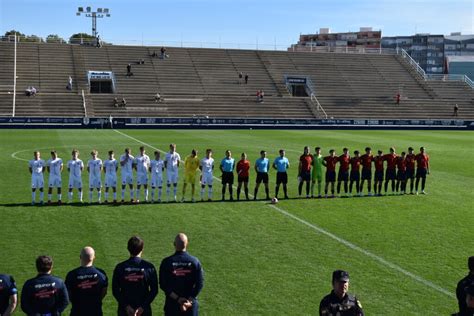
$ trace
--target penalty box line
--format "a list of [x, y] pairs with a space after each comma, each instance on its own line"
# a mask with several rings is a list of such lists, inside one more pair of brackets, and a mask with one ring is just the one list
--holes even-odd
[[298, 222], [325, 236], [330, 238], [341, 244], [366, 256], [376, 261], [380, 264], [398, 272], [412, 279], [441, 293], [451, 298], [457, 298], [454, 294], [447, 290], [415, 274], [375, 254], [352, 243], [316, 225], [311, 223], [272, 204], [267, 205], [285, 216], [297, 221]]
[[[158, 148], [140, 140], [134, 137], [115, 129], [113, 130], [123, 136], [135, 141], [136, 142], [149, 147], [158, 151], [164, 154], [168, 153]], [[222, 180], [219, 178], [213, 175], [213, 178], [222, 183]], [[253, 197], [254, 196], [250, 193], [249, 192], [249, 197]], [[183, 159], [182, 161], [181, 159], [180, 162], [184, 163]], [[233, 188], [237, 188], [234, 184], [233, 187]]]

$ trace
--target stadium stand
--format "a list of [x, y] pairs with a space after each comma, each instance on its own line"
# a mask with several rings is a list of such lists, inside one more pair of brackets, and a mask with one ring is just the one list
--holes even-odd
[[[167, 48], [167, 54], [171, 57], [163, 59], [150, 56], [155, 51], [159, 53], [158, 47], [117, 46], [107, 45], [101, 48], [86, 46], [58, 44], [19, 43], [18, 48], [17, 99], [16, 116], [84, 116], [83, 99], [81, 93], [84, 89], [88, 116], [171, 117], [189, 117], [304, 118], [318, 118], [318, 112], [310, 97], [292, 97], [286, 87], [285, 75], [307, 76], [311, 81], [311, 88], [330, 118], [425, 119], [452, 119], [454, 104], [459, 104], [459, 118], [474, 119], [474, 92], [462, 82], [425, 81], [400, 57], [395, 55], [319, 53], [305, 53], [225, 49]], [[5, 87], [12, 86], [13, 70], [13, 44], [0, 42], [0, 54], [6, 58], [0, 59], [0, 66], [4, 70], [0, 75], [0, 115], [11, 115], [12, 96]], [[115, 78], [116, 93], [106, 94], [89, 93], [87, 71], [113, 71]], [[23, 95], [24, 89], [31, 84], [39, 89], [38, 96], [29, 98]], [[249, 84], [238, 84], [238, 72], [249, 73]], [[127, 107], [113, 107], [114, 97], [127, 100]], [[265, 90], [264, 103], [256, 103], [256, 90]], [[73, 76], [73, 90], [68, 92], [65, 88], [69, 76]], [[398, 91], [402, 91], [402, 100], [399, 105], [395, 104], [395, 96]], [[131, 63], [134, 76], [126, 76], [126, 65]], [[154, 96], [159, 91], [163, 102], [155, 102]], [[145, 64], [137, 64], [142, 58]]]

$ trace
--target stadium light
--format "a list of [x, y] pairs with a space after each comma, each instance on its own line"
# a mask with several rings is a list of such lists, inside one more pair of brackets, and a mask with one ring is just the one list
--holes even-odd
[[97, 8], [95, 12], [90, 6], [87, 6], [84, 11], [84, 7], [78, 7], [78, 9], [76, 13], [77, 17], [82, 15], [89, 18], [92, 18], [92, 35], [96, 38], [98, 33], [97, 30], [97, 18], [111, 17], [110, 11], [109, 8]]

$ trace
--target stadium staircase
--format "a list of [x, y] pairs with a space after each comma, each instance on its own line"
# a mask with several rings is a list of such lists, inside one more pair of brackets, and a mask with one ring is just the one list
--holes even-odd
[[[154, 51], [160, 55], [160, 49], [155, 47], [129, 46], [105, 46], [101, 48], [86, 46], [55, 44], [19, 43], [16, 116], [84, 116], [82, 90], [86, 91], [85, 98], [88, 116], [192, 117], [301, 118], [316, 118], [318, 114], [309, 98], [291, 97], [284, 81], [284, 75], [301, 75], [309, 77], [318, 100], [330, 118], [417, 119], [452, 119], [454, 103], [459, 105], [459, 118], [474, 119], [474, 93], [469, 87], [460, 82], [425, 81], [400, 57], [393, 55], [314, 53], [225, 49], [167, 48], [168, 59], [150, 57]], [[4, 70], [0, 75], [0, 115], [12, 115], [12, 98], [11, 89], [13, 74], [13, 44], [0, 42], [0, 66]], [[90, 94], [86, 75], [89, 70], [114, 72], [117, 91], [113, 94]], [[36, 97], [26, 97], [23, 90], [31, 84], [40, 90]], [[249, 84], [238, 83], [238, 72], [249, 73]], [[127, 100], [127, 107], [114, 107], [114, 97]], [[265, 94], [264, 103], [256, 103], [256, 90], [263, 90]], [[65, 89], [69, 75], [73, 77], [73, 90], [69, 91]], [[395, 105], [395, 95], [400, 89], [403, 97], [399, 105]], [[126, 65], [131, 63], [134, 76], [126, 77]], [[159, 91], [163, 102], [155, 102], [154, 95]], [[137, 64], [142, 58], [145, 64]]]

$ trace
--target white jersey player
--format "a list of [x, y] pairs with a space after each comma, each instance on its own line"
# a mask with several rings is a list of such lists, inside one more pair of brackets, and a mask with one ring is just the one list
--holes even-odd
[[131, 154], [131, 152], [130, 148], [126, 148], [124, 153], [120, 158], [121, 171], [122, 187], [121, 198], [122, 196], [122, 203], [124, 203], [125, 191], [126, 185], [128, 184], [130, 191], [130, 198], [132, 203], [134, 202], [133, 179], [133, 166], [134, 158]]
[[57, 188], [58, 200], [58, 204], [62, 204], [62, 183], [61, 174], [63, 170], [63, 163], [62, 159], [58, 157], [57, 153], [54, 149], [51, 153], [51, 158], [47, 162], [47, 169], [49, 173], [48, 190], [48, 204], [50, 204], [52, 199], [52, 194], [53, 188]]
[[178, 171], [181, 158], [179, 154], [176, 151], [176, 144], [169, 144], [170, 151], [166, 154], [165, 159], [165, 165], [167, 176], [167, 196], [168, 202], [170, 197], [170, 189], [172, 183], [174, 187], [174, 201], [177, 202], [177, 191], [178, 175]]
[[114, 157], [114, 152], [115, 151], [111, 150], [107, 153], [109, 154], [109, 158], [103, 162], [103, 168], [105, 175], [105, 203], [108, 203], [108, 199], [109, 189], [111, 186], [113, 190], [113, 202], [116, 203], [117, 195], [116, 191], [117, 183], [117, 177], [118, 163], [116, 159]]
[[136, 179], [137, 184], [136, 195], [136, 203], [139, 203], [141, 185], [144, 185], [145, 202], [149, 201], [148, 200], [148, 170], [150, 166], [150, 159], [148, 155], [146, 155], [144, 146], [139, 147], [140, 154], [135, 157], [134, 162], [134, 166], [136, 170], [137, 174], [136, 173], [137, 181]]
[[45, 161], [40, 158], [40, 152], [35, 150], [34, 155], [34, 159], [29, 161], [29, 171], [31, 175], [32, 201], [32, 205], [36, 204], [35, 203], [36, 197], [36, 189], [39, 189], [40, 193], [40, 204], [43, 204], [44, 198], [44, 179], [43, 174], [45, 170], [46, 165]]
[[213, 178], [214, 160], [212, 157], [212, 150], [207, 148], [206, 153], [206, 157], [202, 159], [201, 159], [199, 167], [202, 173], [201, 184], [201, 201], [204, 201], [205, 187], [208, 186], [208, 201], [212, 201], [212, 192]]
[[72, 154], [72, 159], [68, 161], [68, 165], [67, 165], [69, 173], [69, 190], [68, 192], [69, 202], [72, 202], [73, 196], [73, 189], [76, 188], [79, 193], [79, 199], [81, 203], [83, 202], [82, 179], [82, 172], [84, 169], [84, 165], [83, 161], [79, 159], [79, 152], [77, 149], [73, 149]]
[[163, 176], [164, 166], [164, 162], [160, 157], [161, 155], [159, 151], [154, 151], [155, 159], [150, 162], [151, 182], [151, 186], [152, 190], [151, 192], [152, 204], [155, 200], [155, 188], [159, 187], [158, 188], [158, 202], [161, 202], [162, 190]]
[[87, 170], [89, 173], [89, 203], [92, 203], [93, 190], [96, 189], [98, 193], [98, 203], [101, 203], [101, 175], [102, 169], [103, 163], [102, 165], [102, 160], [98, 158], [98, 151], [94, 149], [91, 153], [92, 159], [89, 160], [87, 166]]

